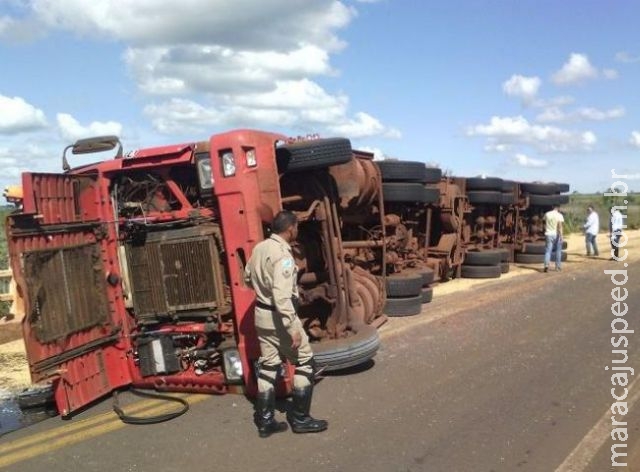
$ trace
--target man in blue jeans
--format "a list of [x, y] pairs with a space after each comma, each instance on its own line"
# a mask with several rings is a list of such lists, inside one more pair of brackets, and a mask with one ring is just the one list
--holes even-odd
[[586, 222], [583, 226], [585, 234], [586, 255], [591, 257], [592, 251], [594, 256], [598, 257], [599, 253], [597, 243], [597, 237], [599, 230], [599, 217], [592, 205], [589, 205], [587, 209], [588, 215]]
[[562, 241], [562, 231], [564, 219], [563, 215], [559, 211], [559, 205], [555, 204], [552, 209], [544, 214], [545, 226], [545, 238], [546, 242], [544, 260], [544, 272], [548, 272], [552, 252], [555, 247], [555, 265], [556, 271], [561, 271]]

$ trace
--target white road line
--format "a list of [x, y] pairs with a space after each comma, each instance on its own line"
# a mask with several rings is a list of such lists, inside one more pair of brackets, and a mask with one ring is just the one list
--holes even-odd
[[[579, 472], [584, 470], [598, 453], [602, 447], [610, 437], [612, 429], [611, 422], [612, 411], [608, 408], [601, 418], [569, 455], [561, 465], [557, 468], [555, 472]], [[631, 393], [627, 400], [628, 409], [632, 410], [634, 405], [640, 398], [640, 387], [635, 387], [640, 378], [636, 378], [628, 388]]]

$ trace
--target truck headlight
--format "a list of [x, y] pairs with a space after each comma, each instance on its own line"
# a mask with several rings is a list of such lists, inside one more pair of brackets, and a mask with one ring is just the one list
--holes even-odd
[[221, 155], [222, 162], [223, 172], [224, 177], [234, 176], [236, 172], [236, 168], [235, 159], [233, 153], [228, 150]]
[[241, 383], [243, 380], [243, 371], [242, 364], [239, 352], [237, 349], [225, 349], [223, 353], [224, 366], [225, 376], [228, 383]]

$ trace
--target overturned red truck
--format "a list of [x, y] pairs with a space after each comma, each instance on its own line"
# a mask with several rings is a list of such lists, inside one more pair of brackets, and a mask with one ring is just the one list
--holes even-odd
[[[208, 141], [137, 150], [124, 155], [117, 137], [103, 137], [81, 140], [64, 150], [62, 173], [24, 173], [22, 177], [23, 199], [19, 208], [8, 217], [6, 226], [11, 266], [24, 309], [23, 332], [32, 380], [52, 382], [57, 409], [64, 417], [115, 389], [129, 385], [160, 390], [220, 393], [242, 390], [251, 395], [255, 390], [253, 364], [260, 354], [253, 326], [254, 293], [242, 283], [242, 269], [255, 244], [263, 239], [273, 215], [282, 208], [294, 211], [299, 216], [299, 239], [293, 250], [299, 267], [300, 315], [311, 339], [318, 364], [328, 370], [342, 369], [370, 361], [380, 346], [376, 326], [384, 321], [385, 281], [384, 207], [381, 194], [381, 175], [370, 154], [352, 150], [349, 140], [343, 138], [292, 140], [278, 134], [249, 130], [238, 130], [212, 136]], [[93, 164], [71, 168], [66, 160], [69, 149], [72, 154], [114, 151], [115, 157]], [[279, 391], [287, 393], [291, 386], [291, 370], [280, 380]]]

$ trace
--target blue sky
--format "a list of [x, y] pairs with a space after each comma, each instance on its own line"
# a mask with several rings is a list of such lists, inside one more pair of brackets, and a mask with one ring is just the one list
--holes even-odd
[[[631, 174], [630, 187], [640, 192], [640, 110], [640, 34], [637, 30], [640, 2], [572, 0], [465, 1], [369, 0], [100, 0], [0, 0], [0, 186], [19, 182], [20, 171], [59, 171], [61, 150], [76, 139], [101, 134], [120, 134], [127, 150], [177, 142], [202, 140], [212, 134], [243, 126], [295, 135], [313, 133], [351, 137], [354, 146], [375, 151], [380, 156], [434, 163], [458, 176], [486, 174], [527, 181], [564, 181], [580, 192], [601, 191], [611, 184], [610, 169]], [[78, 156], [73, 156], [73, 165], [85, 162]]]

